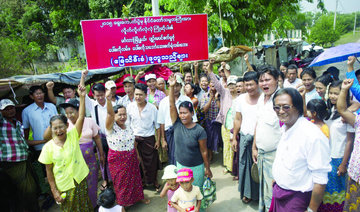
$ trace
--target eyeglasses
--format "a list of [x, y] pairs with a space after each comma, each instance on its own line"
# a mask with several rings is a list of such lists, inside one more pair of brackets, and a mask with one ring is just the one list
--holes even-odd
[[276, 105], [274, 106], [273, 107], [274, 111], [279, 112], [282, 108], [283, 111], [287, 112], [294, 106], [292, 105]]

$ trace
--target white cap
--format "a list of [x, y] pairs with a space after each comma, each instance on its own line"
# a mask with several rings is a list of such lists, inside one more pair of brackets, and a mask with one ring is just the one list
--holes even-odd
[[156, 75], [154, 74], [149, 74], [145, 76], [145, 81], [147, 81], [151, 79], [155, 79], [156, 81]]
[[6, 107], [11, 106], [15, 106], [15, 104], [9, 99], [2, 99], [0, 102], [0, 110], [4, 110]]
[[162, 179], [166, 180], [167, 179], [176, 179], [177, 177], [177, 167], [174, 165], [169, 165], [164, 168], [164, 173], [162, 177]]
[[112, 80], [110, 80], [105, 83], [105, 88], [109, 90], [114, 87], [116, 88], [116, 85], [114, 81]]
[[232, 84], [236, 84], [237, 78], [237, 76], [233, 75], [232, 75], [228, 77], [227, 81], [227, 85]]

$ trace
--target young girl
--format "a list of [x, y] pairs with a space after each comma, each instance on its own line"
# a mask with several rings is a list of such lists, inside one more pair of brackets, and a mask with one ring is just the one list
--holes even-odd
[[100, 206], [98, 211], [101, 212], [125, 212], [125, 211], [124, 207], [120, 206], [115, 203], [116, 199], [116, 195], [113, 190], [108, 188], [109, 189], [106, 189], [100, 193], [97, 203]]
[[[335, 212], [339, 211], [343, 211], [343, 207], [344, 205], [346, 188], [345, 179], [345, 175], [350, 154], [345, 154], [345, 148], [347, 143], [353, 142], [354, 138], [354, 128], [348, 124], [344, 123], [337, 110], [336, 105], [341, 89], [341, 85], [342, 81], [335, 81], [329, 85], [329, 90], [328, 109], [332, 111], [329, 119], [325, 120], [325, 122], [329, 127], [330, 133], [331, 161], [332, 171], [328, 173], [328, 182], [326, 188], [324, 197], [323, 202], [320, 206], [318, 211], [331, 211]], [[349, 96], [347, 96], [346, 103], [349, 108]]]
[[189, 168], [183, 168], [179, 170], [177, 174], [177, 178], [176, 182], [180, 182], [180, 188], [176, 190], [172, 198], [171, 199], [170, 205], [175, 208], [179, 211], [187, 211], [185, 212], [194, 211], [199, 211], [203, 197], [198, 186], [192, 185], [194, 181], [193, 175], [193, 171]]
[[315, 125], [319, 127], [322, 132], [324, 133], [327, 138], [329, 138], [329, 130], [328, 126], [324, 123], [324, 120], [329, 118], [330, 114], [328, 111], [326, 103], [323, 100], [319, 99], [313, 99], [309, 101], [307, 105], [307, 115]]
[[184, 89], [185, 94], [190, 98], [193, 104], [195, 110], [197, 110], [198, 102], [199, 104], [198, 98], [195, 97], [195, 96], [198, 92], [197, 93], [196, 88], [194, 84], [190, 83], [186, 83]]
[[328, 96], [326, 93], [328, 85], [334, 80], [330, 74], [323, 74], [322, 76], [318, 77], [315, 81], [315, 88], [320, 97], [325, 101], [327, 100]]
[[316, 78], [316, 74], [314, 70], [310, 68], [306, 69], [304, 69], [301, 73], [300, 78], [301, 76], [302, 83], [305, 88], [306, 92], [305, 96], [305, 100], [306, 104], [312, 99], [319, 99], [321, 98], [317, 92], [315, 88], [314, 82]]
[[169, 165], [165, 167], [164, 172], [162, 179], [167, 181], [166, 182], [165, 185], [162, 190], [160, 194], [160, 197], [164, 197], [166, 194], [169, 202], [168, 204], [167, 211], [170, 212], [176, 212], [177, 210], [171, 206], [170, 201], [175, 192], [179, 187], [179, 185], [176, 181], [177, 177], [177, 167], [174, 165]]

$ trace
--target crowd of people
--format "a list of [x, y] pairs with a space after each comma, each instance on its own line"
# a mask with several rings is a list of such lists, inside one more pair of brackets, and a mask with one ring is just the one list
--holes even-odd
[[[244, 55], [248, 70], [240, 77], [232, 74], [230, 65], [224, 62], [218, 67], [218, 75], [214, 71], [214, 60], [202, 61], [201, 72], [198, 61], [193, 64], [193, 72], [173, 73], [167, 81], [152, 74], [139, 72], [135, 79], [131, 76], [125, 78], [122, 83], [126, 94], [121, 97], [116, 95], [117, 86], [113, 80], [94, 84], [91, 89], [94, 98], [90, 98], [86, 91], [85, 81], [88, 71], [83, 71], [78, 87], [67, 86], [62, 89], [63, 97], [53, 93], [54, 82], [46, 82], [46, 91], [40, 86], [32, 86], [29, 90], [29, 96], [34, 101], [21, 112], [21, 122], [17, 118], [16, 104], [9, 99], [1, 99], [0, 104], [0, 136], [1, 140], [0, 157], [0, 180], [3, 184], [1, 192], [11, 191], [2, 199], [5, 211], [38, 211], [49, 208], [53, 201], [60, 205], [61, 211], [121, 211], [138, 202], [149, 204], [151, 200], [144, 196], [144, 190], [153, 187], [161, 196], [168, 198], [168, 211], [205, 211], [207, 206], [202, 205], [204, 180], [213, 177], [211, 166], [214, 155], [222, 150], [223, 174], [232, 174], [234, 182], [238, 182], [239, 200], [246, 204], [252, 201], [259, 201], [258, 211], [286, 212], [291, 211], [360, 211], [360, 140], [357, 135], [360, 129], [359, 103], [360, 99], [360, 70], [354, 71], [355, 56], [348, 57], [348, 68], [345, 80], [339, 80], [339, 70], [332, 66], [318, 77], [312, 68], [299, 69], [296, 65], [283, 63], [278, 69], [268, 65], [256, 67], [248, 62], [248, 55]], [[157, 178], [158, 172], [166, 164], [162, 178], [166, 182], [161, 184]], [[137, 83], [143, 77], [146, 83]], [[44, 203], [39, 208], [39, 200]]]

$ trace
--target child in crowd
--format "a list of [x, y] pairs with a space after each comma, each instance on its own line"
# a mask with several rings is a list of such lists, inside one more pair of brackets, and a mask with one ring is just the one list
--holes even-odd
[[[164, 197], [166, 194], [169, 202], [177, 189], [179, 188], [179, 184], [180, 183], [176, 182], [177, 178], [177, 167], [174, 165], [169, 165], [165, 167], [164, 172], [162, 179], [165, 180], [166, 180], [166, 182], [160, 194], [160, 197]], [[177, 210], [170, 205], [172, 204], [168, 204], [167, 211], [170, 212], [176, 212]]]
[[201, 202], [202, 198], [203, 200], [203, 195], [201, 194], [200, 189], [198, 186], [192, 185], [194, 181], [193, 175], [193, 171], [189, 168], [183, 168], [179, 170], [177, 174], [177, 178], [176, 182], [180, 182], [180, 188], [176, 190], [172, 198], [171, 197], [171, 202], [169, 202], [170, 205], [175, 208], [179, 211], [194, 211], [198, 212], [200, 210]]
[[324, 120], [328, 119], [330, 115], [326, 103], [321, 99], [313, 99], [309, 101], [307, 105], [307, 115], [316, 126], [320, 128], [320, 130], [324, 133], [327, 138], [329, 138], [329, 127], [325, 124]]
[[101, 212], [125, 212], [125, 211], [124, 207], [120, 206], [115, 203], [116, 199], [116, 195], [114, 191], [113, 190], [108, 188], [103, 191], [100, 194], [97, 201], [97, 204], [100, 206], [98, 211]]

